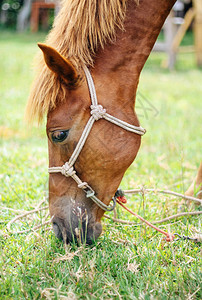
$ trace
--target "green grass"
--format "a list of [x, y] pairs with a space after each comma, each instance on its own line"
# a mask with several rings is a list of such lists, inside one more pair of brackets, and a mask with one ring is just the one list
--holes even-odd
[[[38, 128], [34, 127], [30, 128], [23, 122], [24, 108], [33, 76], [31, 63], [37, 49], [36, 42], [44, 40], [44, 34], [34, 35], [29, 34], [19, 35], [15, 33], [1, 31], [0, 36], [0, 194], [0, 208], [1, 212], [0, 227], [0, 299], [147, 299], [201, 299], [201, 245], [193, 242], [180, 240], [173, 243], [166, 243], [161, 236], [154, 231], [138, 224], [140, 222], [118, 208], [117, 214], [119, 218], [137, 221], [137, 225], [131, 226], [116, 224], [103, 218], [103, 233], [93, 246], [78, 247], [73, 245], [65, 250], [62, 243], [56, 239], [51, 231], [41, 230], [37, 233], [11, 234], [6, 230], [6, 224], [18, 213], [7, 208], [18, 210], [33, 210], [47, 194], [48, 186], [47, 167], [48, 163], [47, 144], [45, 133], [45, 124]], [[183, 193], [188, 187], [194, 177], [201, 158], [201, 144], [202, 78], [202, 71], [196, 68], [193, 54], [179, 54], [176, 71], [170, 72], [161, 67], [162, 62], [167, 57], [163, 54], [152, 53], [141, 75], [137, 105], [137, 111], [142, 125], [148, 130], [142, 141], [142, 145], [136, 160], [126, 173], [121, 185], [123, 189], [144, 186], [151, 188], [167, 188]], [[160, 219], [178, 212], [180, 199], [158, 194], [146, 194], [145, 196], [137, 195], [129, 198], [128, 206], [149, 220]], [[161, 225], [161, 228], [186, 235], [191, 235], [201, 231], [201, 218], [197, 216], [188, 216]], [[14, 230], [27, 229], [41, 222], [46, 213], [42, 213], [13, 225]], [[184, 211], [199, 210], [199, 207], [185, 207]]]

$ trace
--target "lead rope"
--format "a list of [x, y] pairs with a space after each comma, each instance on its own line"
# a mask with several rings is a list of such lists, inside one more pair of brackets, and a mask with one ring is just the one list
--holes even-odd
[[175, 237], [176, 234], [172, 234], [165, 231], [157, 227], [136, 213], [132, 211], [123, 204], [120, 200], [116, 199], [117, 203], [130, 213], [135, 216], [143, 222], [147, 224], [150, 227], [161, 233], [166, 236], [166, 241], [169, 242], [173, 241]]
[[87, 139], [90, 132], [95, 121], [97, 121], [102, 118], [103, 118], [112, 123], [128, 131], [141, 135], [145, 134], [146, 130], [140, 126], [135, 126], [128, 123], [108, 114], [102, 105], [98, 105], [98, 103], [94, 84], [93, 79], [88, 68], [84, 65], [83, 69], [85, 73], [87, 82], [88, 84], [91, 101], [90, 112], [91, 115], [86, 125], [77, 145], [70, 158], [68, 162], [67, 162], [62, 166], [56, 167], [52, 167], [48, 168], [48, 173], [56, 173], [60, 172], [64, 176], [73, 178], [77, 184], [78, 188], [80, 188], [86, 193], [86, 197], [89, 198], [97, 204], [101, 208], [106, 211], [111, 211], [115, 208], [116, 202], [116, 198], [114, 197], [112, 198], [113, 202], [112, 206], [104, 204], [102, 201], [95, 196], [95, 191], [87, 183], [82, 181], [77, 175], [75, 170], [73, 166], [75, 163]]
[[[123, 204], [126, 204], [127, 202], [127, 198], [126, 200], [125, 193], [120, 189], [119, 188], [115, 194], [116, 200], [117, 203], [130, 213], [136, 217], [140, 220], [145, 223], [150, 227], [154, 229], [167, 237], [164, 239], [168, 242], [172, 242], [175, 238], [175, 242], [176, 241], [180, 239], [187, 240], [191, 240], [197, 242], [201, 242], [202, 240], [201, 234], [195, 237], [191, 237], [182, 235], [182, 236], [177, 233], [172, 233], [174, 234], [165, 231], [154, 225], [136, 213], [132, 211]], [[192, 197], [196, 201], [200, 200], [196, 198]], [[178, 237], [176, 240], [176, 236]], [[127, 192], [126, 190], [125, 192]], [[201, 213], [200, 211], [199, 213]]]

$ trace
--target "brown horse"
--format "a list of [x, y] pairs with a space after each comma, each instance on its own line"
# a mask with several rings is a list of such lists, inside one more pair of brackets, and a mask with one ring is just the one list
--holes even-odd
[[[150, 53], [162, 26], [176, 0], [127, 0], [65, 0], [59, 14], [55, 20], [54, 26], [47, 39], [46, 44], [38, 44], [45, 56], [38, 57], [37, 65], [38, 71], [36, 79], [33, 85], [27, 108], [27, 113], [30, 119], [37, 117], [40, 121], [45, 113], [47, 117], [47, 133], [48, 139], [50, 175], [49, 180], [49, 206], [55, 234], [66, 242], [80, 239], [90, 243], [99, 236], [102, 230], [101, 219], [104, 213], [104, 207], [94, 200], [99, 199], [107, 208], [114, 195], [126, 170], [136, 157], [141, 141], [141, 136], [144, 132], [139, 125], [137, 117], [134, 111], [135, 99], [140, 73]], [[89, 90], [85, 65], [93, 77], [98, 103], [102, 106], [98, 113], [98, 121], [93, 120], [93, 125], [80, 150], [71, 164], [67, 164], [80, 143], [80, 139], [90, 118], [94, 115], [91, 100], [92, 94]], [[106, 112], [129, 125], [127, 130], [106, 120]], [[129, 128], [140, 130], [131, 132]]]

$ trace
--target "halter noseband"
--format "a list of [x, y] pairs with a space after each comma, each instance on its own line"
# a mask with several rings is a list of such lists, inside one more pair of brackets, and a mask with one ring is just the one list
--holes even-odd
[[66, 162], [63, 166], [59, 167], [52, 167], [48, 168], [48, 173], [56, 173], [60, 172], [63, 175], [67, 177], [72, 177], [76, 182], [79, 188], [80, 188], [86, 193], [86, 197], [92, 200], [101, 208], [106, 211], [111, 211], [115, 208], [116, 202], [116, 198], [114, 197], [112, 198], [113, 202], [112, 206], [105, 204], [95, 196], [95, 192], [87, 183], [82, 181], [77, 175], [75, 170], [73, 166], [75, 163], [85, 143], [93, 125], [95, 121], [97, 121], [102, 118], [103, 118], [112, 123], [116, 125], [121, 127], [126, 130], [140, 135], [144, 135], [146, 131], [144, 128], [132, 125], [113, 116], [107, 113], [105, 109], [100, 105], [98, 103], [94, 83], [90, 72], [86, 66], [83, 67], [85, 73], [89, 89], [92, 105], [90, 106], [91, 110], [91, 115], [86, 125], [78, 143], [75, 149], [68, 162]]

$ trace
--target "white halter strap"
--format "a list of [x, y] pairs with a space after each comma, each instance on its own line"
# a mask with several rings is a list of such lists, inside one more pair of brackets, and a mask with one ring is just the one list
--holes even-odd
[[102, 118], [103, 118], [112, 123], [128, 131], [135, 133], [139, 135], [144, 135], [146, 131], [144, 128], [132, 125], [113, 116], [107, 113], [105, 109], [100, 105], [98, 103], [94, 83], [92, 77], [88, 68], [85, 65], [83, 68], [85, 73], [89, 89], [92, 105], [90, 106], [91, 110], [91, 115], [86, 125], [78, 143], [68, 162], [66, 162], [63, 166], [59, 167], [52, 167], [48, 168], [48, 173], [56, 173], [60, 172], [63, 175], [67, 177], [72, 177], [76, 182], [79, 188], [84, 189], [82, 190], [86, 193], [86, 197], [92, 200], [101, 208], [106, 211], [110, 211], [114, 209], [116, 204], [116, 200], [113, 196], [113, 202], [114, 202], [112, 206], [105, 204], [95, 196], [95, 192], [87, 183], [82, 181], [77, 175], [75, 170], [73, 166], [75, 163], [85, 143], [93, 125], [95, 121], [97, 121]]

